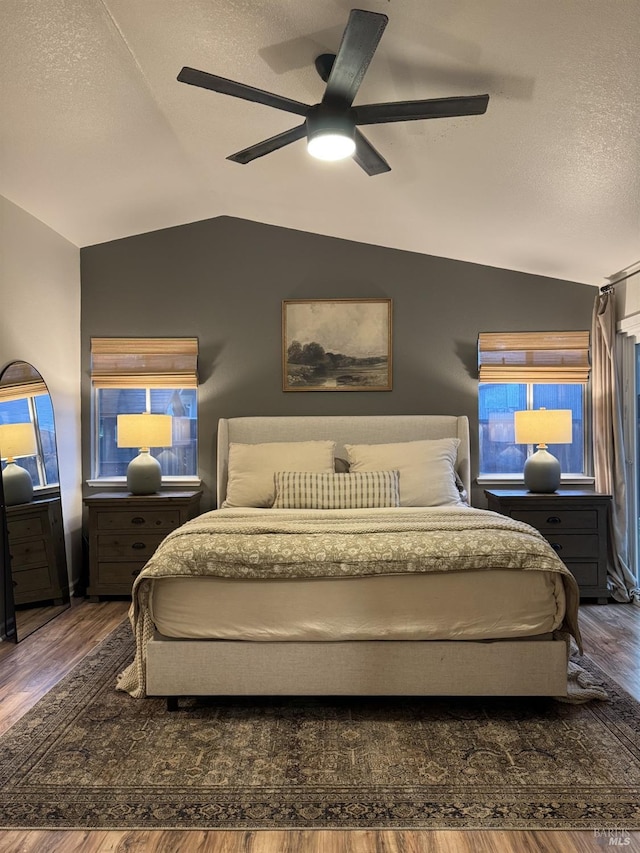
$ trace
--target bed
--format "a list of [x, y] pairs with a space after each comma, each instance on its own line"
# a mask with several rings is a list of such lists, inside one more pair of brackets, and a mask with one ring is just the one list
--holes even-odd
[[119, 676], [118, 687], [135, 696], [164, 696], [175, 709], [178, 697], [228, 695], [566, 695], [568, 646], [571, 636], [580, 645], [577, 621], [578, 592], [575, 580], [543, 537], [530, 526], [485, 510], [471, 508], [464, 499], [470, 492], [469, 428], [466, 416], [253, 417], [222, 419], [217, 432], [217, 509], [187, 523], [166, 538], [135, 582], [130, 616], [136, 637], [136, 660]]

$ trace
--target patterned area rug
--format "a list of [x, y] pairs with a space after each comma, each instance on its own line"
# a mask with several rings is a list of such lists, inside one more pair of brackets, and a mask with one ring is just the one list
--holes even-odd
[[640, 825], [640, 706], [587, 660], [580, 661], [606, 686], [610, 699], [576, 706], [545, 699], [261, 698], [194, 701], [176, 713], [168, 713], [163, 699], [136, 700], [114, 689], [115, 675], [132, 659], [133, 649], [129, 625], [124, 623], [0, 739], [0, 826], [29, 828], [182, 829], [279, 828], [441, 828], [637, 829]]

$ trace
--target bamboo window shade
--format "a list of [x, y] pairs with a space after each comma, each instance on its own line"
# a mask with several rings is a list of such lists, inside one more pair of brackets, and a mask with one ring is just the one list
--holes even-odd
[[91, 338], [91, 381], [95, 388], [138, 388], [145, 387], [168, 388], [196, 388], [198, 384], [197, 368], [198, 338]]
[[480, 333], [478, 340], [479, 381], [497, 383], [584, 383], [588, 381], [590, 368], [589, 347], [589, 331], [570, 331], [566, 332], [514, 332]]
[[3, 382], [0, 386], [0, 402], [8, 402], [18, 400], [23, 398], [44, 395], [49, 393], [47, 386], [37, 370], [26, 362], [14, 362], [5, 370]]

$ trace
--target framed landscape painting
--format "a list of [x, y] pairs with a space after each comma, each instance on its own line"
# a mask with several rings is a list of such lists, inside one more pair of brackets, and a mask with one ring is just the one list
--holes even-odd
[[387, 391], [392, 389], [392, 299], [366, 299], [308, 299], [286, 300], [282, 303], [283, 373], [283, 391]]

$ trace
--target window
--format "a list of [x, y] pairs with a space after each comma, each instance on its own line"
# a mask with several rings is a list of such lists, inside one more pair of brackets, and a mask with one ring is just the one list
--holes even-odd
[[479, 394], [480, 475], [505, 474], [521, 474], [527, 457], [535, 448], [531, 446], [514, 444], [514, 412], [529, 409], [568, 409], [572, 411], [572, 444], [549, 445], [549, 451], [559, 460], [563, 474], [583, 474], [585, 469], [584, 416], [584, 385], [564, 384], [480, 383]]
[[585, 414], [586, 406], [586, 386], [589, 370], [589, 332], [545, 333], [492, 333], [479, 335], [479, 476], [521, 475], [525, 460], [536, 447], [514, 444], [514, 412], [529, 409], [569, 409], [572, 413], [572, 444], [549, 445], [550, 452], [559, 459], [563, 475], [580, 475], [586, 472]]
[[160, 462], [163, 478], [185, 478], [198, 476], [197, 435], [197, 338], [148, 339], [96, 338], [92, 341], [92, 363], [93, 479], [124, 478], [129, 461], [139, 452], [134, 448], [118, 448], [117, 443], [117, 415], [122, 414], [138, 414], [144, 412], [172, 415], [172, 445], [165, 448], [151, 448], [151, 454]]
[[[40, 393], [34, 393], [14, 399], [1, 399], [0, 404], [0, 424], [8, 424], [33, 423], [36, 438], [36, 454], [19, 458], [19, 465], [28, 470], [35, 488], [44, 487], [58, 484], [59, 480], [54, 425], [53, 409], [50, 396], [46, 389]], [[18, 393], [26, 393], [20, 390], [18, 385]], [[7, 463], [3, 460], [2, 469]]]

